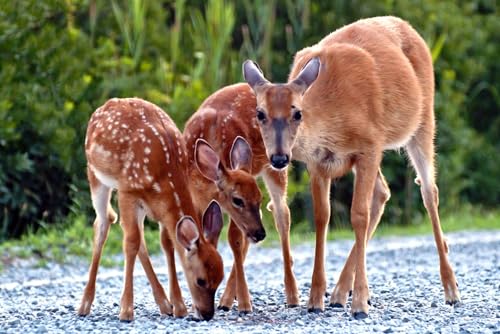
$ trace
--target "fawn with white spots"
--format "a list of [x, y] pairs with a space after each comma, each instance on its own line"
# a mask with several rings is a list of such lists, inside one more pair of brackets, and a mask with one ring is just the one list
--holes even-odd
[[[186, 177], [187, 159], [185, 144], [181, 134], [171, 119], [160, 108], [149, 102], [136, 98], [111, 99], [93, 113], [88, 125], [85, 146], [88, 166], [87, 170], [93, 206], [97, 215], [94, 224], [94, 245], [89, 277], [78, 313], [82, 315], [88, 315], [95, 295], [95, 282], [103, 246], [107, 238], [110, 225], [118, 219], [110, 204], [112, 189], [117, 190], [121, 226], [123, 230], [123, 250], [125, 254], [125, 279], [121, 302], [120, 320], [128, 321], [133, 319], [133, 271], [137, 254], [151, 284], [155, 300], [162, 314], [173, 314], [178, 317], [185, 316], [187, 312], [176, 276], [174, 249], [178, 253], [192, 297], [195, 314], [208, 321], [214, 314], [214, 295], [223, 278], [223, 261], [216, 249], [218, 239], [222, 226], [222, 214], [216, 202], [209, 203], [201, 222], [193, 204]], [[144, 240], [143, 223], [146, 215], [159, 222], [162, 247], [166, 255], [168, 267], [170, 294], [170, 302], [153, 270]]]
[[[234, 264], [218, 308], [229, 310], [232, 306], [235, 298], [238, 302], [238, 311], [247, 313], [252, 311], [252, 304], [245, 277], [243, 265], [248, 249], [250, 241], [256, 242], [264, 238], [265, 233], [261, 223], [260, 208], [262, 197], [256, 181], [256, 176], [262, 176], [271, 197], [271, 203], [267, 206], [272, 212], [281, 240], [284, 261], [285, 283], [288, 306], [297, 306], [299, 302], [298, 290], [292, 267], [289, 238], [290, 214], [286, 201], [286, 193], [287, 171], [277, 171], [272, 169], [265, 154], [265, 149], [255, 117], [255, 97], [250, 87], [245, 82], [223, 88], [208, 97], [186, 124], [184, 134], [188, 151], [190, 183], [194, 200], [199, 210], [211, 200], [216, 199], [231, 218], [228, 233], [228, 240], [234, 255]], [[212, 151], [210, 147], [216, 152], [206, 161], [198, 157], [199, 152]], [[209, 161], [212, 165], [214, 162], [220, 166], [216, 173], [210, 173], [205, 166]]]
[[256, 64], [250, 61], [244, 63], [243, 70], [246, 81], [253, 87], [257, 101], [257, 118], [271, 164], [278, 170], [284, 170], [292, 158], [305, 162], [310, 174], [316, 232], [316, 249], [310, 296], [308, 307], [310, 311], [323, 311], [326, 286], [324, 263], [324, 248], [330, 213], [329, 191], [332, 178], [337, 178], [352, 170], [355, 176], [351, 213], [351, 221], [355, 234], [355, 243], [330, 300], [331, 306], [344, 307], [352, 289], [352, 313], [355, 318], [364, 318], [368, 315], [369, 291], [365, 267], [367, 242], [375, 230], [391, 193], [380, 169], [383, 151], [404, 147], [417, 174], [417, 182], [421, 187], [423, 201], [431, 220], [440, 261], [440, 270], [446, 303], [453, 305], [461, 300], [455, 276], [447, 257], [448, 248], [442, 234], [438, 212], [438, 190], [436, 186], [434, 163], [434, 81], [431, 55], [424, 41], [409, 24], [395, 17], [379, 17], [358, 21], [333, 32], [315, 45], [299, 51], [295, 56], [288, 83], [284, 84], [271, 84], [264, 76]]

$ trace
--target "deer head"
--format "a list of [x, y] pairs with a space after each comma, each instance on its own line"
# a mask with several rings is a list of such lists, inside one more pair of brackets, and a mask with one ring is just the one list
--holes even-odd
[[260, 207], [262, 200], [262, 195], [254, 177], [250, 174], [252, 163], [252, 151], [247, 141], [243, 137], [237, 136], [234, 141], [230, 153], [231, 169], [226, 169], [221, 162], [218, 156], [209, 144], [203, 139], [196, 140], [195, 157], [195, 162], [198, 169], [203, 176], [216, 183], [218, 188], [217, 199], [226, 212], [230, 215], [241, 230], [246, 232], [248, 238], [254, 242], [262, 241], [266, 235], [261, 219], [260, 211]]
[[292, 81], [286, 84], [271, 84], [264, 76], [258, 65], [254, 62], [249, 60], [245, 61], [243, 65], [243, 74], [246, 81], [252, 88], [256, 96], [257, 104], [256, 111], [256, 115], [266, 149], [267, 155], [272, 167], [278, 170], [284, 169], [290, 162], [292, 157], [291, 152], [303, 117], [302, 108], [302, 95], [316, 79], [318, 75], [320, 67], [320, 63], [319, 58], [312, 58], [304, 67], [297, 77]]
[[222, 259], [216, 249], [219, 236], [223, 225], [222, 214], [220, 207], [216, 201], [212, 201], [204, 212], [202, 222], [202, 233], [200, 234], [198, 227], [192, 218], [186, 216], [180, 219], [176, 226], [176, 237], [178, 242], [184, 247], [185, 253], [185, 261], [183, 261], [184, 270], [193, 301], [193, 308], [197, 317], [204, 320], [210, 320], [214, 314], [214, 301], [215, 293], [223, 278], [223, 264]]

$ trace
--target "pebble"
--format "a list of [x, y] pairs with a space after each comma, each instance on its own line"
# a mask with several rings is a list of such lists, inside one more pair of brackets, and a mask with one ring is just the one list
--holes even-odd
[[[325, 311], [317, 314], [307, 312], [307, 307], [315, 248], [311, 244], [291, 245], [301, 304], [296, 308], [287, 308], [285, 304], [281, 252], [280, 247], [266, 248], [254, 244], [249, 251], [245, 265], [245, 272], [255, 312], [240, 317], [236, 305], [228, 312], [217, 310], [212, 321], [192, 321], [192, 316], [181, 319], [160, 316], [152, 295], [150, 286], [140, 265], [136, 267], [134, 279], [134, 303], [135, 321], [128, 323], [118, 321], [119, 308], [122, 286], [122, 267], [100, 268], [97, 280], [95, 299], [89, 317], [78, 317], [76, 313], [87, 277], [89, 259], [69, 257], [66, 265], [49, 263], [46, 267], [38, 268], [33, 260], [22, 260], [14, 265], [5, 267], [0, 276], [0, 332], [12, 333], [83, 332], [145, 332], [206, 333], [328, 333], [332, 332], [419, 333], [499, 333], [500, 305], [500, 291], [498, 281], [492, 278], [500, 276], [500, 259], [492, 249], [500, 249], [500, 231], [452, 233], [446, 235], [451, 251], [449, 257], [456, 274], [464, 301], [459, 307], [446, 306], [439, 274], [439, 261], [432, 236], [373, 239], [367, 249], [367, 272], [372, 304], [368, 319], [354, 320], [351, 314], [351, 297], [344, 309], [328, 307], [329, 298], [325, 297]], [[327, 295], [331, 293], [353, 241], [336, 241], [327, 243], [325, 268], [327, 276]], [[216, 295], [216, 303], [220, 298], [232, 265], [232, 254], [227, 244], [220, 243], [220, 249], [225, 265], [225, 279]], [[152, 257], [154, 267], [164, 288], [169, 286], [163, 255], [159, 254]], [[180, 273], [179, 278], [185, 302], [190, 310], [191, 299], [184, 275]], [[117, 255], [112, 260], [119, 264], [123, 258]]]

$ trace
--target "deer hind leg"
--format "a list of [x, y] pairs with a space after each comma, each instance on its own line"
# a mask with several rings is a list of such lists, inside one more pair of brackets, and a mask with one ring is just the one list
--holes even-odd
[[324, 297], [326, 289], [325, 256], [326, 233], [330, 217], [330, 203], [329, 199], [331, 179], [315, 175], [311, 171], [311, 185], [314, 213], [314, 219], [316, 230], [316, 241], [314, 265], [308, 307], [308, 312], [320, 312], [324, 310]]
[[[343, 268], [338, 281], [331, 295], [330, 304], [333, 307], [345, 307], [349, 294], [353, 288], [355, 274], [356, 246], [354, 245]], [[368, 241], [372, 237], [377, 227], [384, 210], [386, 202], [390, 199], [390, 190], [384, 177], [379, 168], [375, 185], [370, 212], [370, 220], [368, 230]]]
[[118, 192], [118, 202], [121, 215], [120, 224], [123, 231], [123, 249], [125, 257], [124, 274], [125, 278], [123, 291], [121, 301], [121, 308], [119, 317], [121, 321], [129, 321], [133, 320], [133, 274], [136, 258], [138, 254], [141, 243], [141, 233], [138, 218], [139, 209], [137, 201], [135, 197], [126, 193]]
[[111, 189], [100, 182], [91, 170], [87, 169], [93, 207], [96, 213], [96, 218], [93, 225], [94, 233], [92, 260], [89, 270], [89, 275], [87, 284], [84, 291], [79, 309], [78, 314], [83, 316], [89, 314], [95, 295], [95, 286], [97, 273], [104, 245], [107, 239], [110, 225], [116, 222], [117, 215], [110, 205], [111, 193]]
[[140, 227], [141, 237], [141, 242], [138, 255], [147, 277], [147, 278], [151, 285], [153, 293], [154, 298], [160, 310], [160, 315], [172, 315], [173, 311], [172, 305], [170, 303], [161, 284], [160, 283], [151, 263], [150, 257], [147, 248], [145, 241], [144, 234], [144, 228], [145, 210], [140, 209], [139, 213], [138, 222]]
[[268, 170], [263, 174], [263, 178], [271, 198], [270, 208], [272, 212], [275, 224], [280, 236], [282, 251], [284, 270], [284, 281], [286, 297], [286, 302], [288, 307], [295, 307], [299, 305], [299, 294], [296, 279], [293, 272], [293, 260], [291, 255], [290, 242], [290, 212], [286, 201], [287, 175], [286, 171], [279, 172], [272, 170]]
[[246, 280], [244, 270], [244, 261], [249, 248], [249, 242], [242, 231], [237, 226], [233, 220], [231, 219], [228, 232], [228, 240], [234, 256], [234, 261], [230, 276], [227, 283], [226, 288], [219, 304], [219, 308], [225, 310], [229, 310], [236, 298], [238, 302], [238, 312], [246, 314], [252, 312], [252, 306], [251, 299]]
[[173, 305], [173, 312], [174, 316], [179, 318], [184, 317], [188, 314], [182, 295], [177, 276], [175, 261], [174, 247], [173, 243], [168, 234], [167, 228], [160, 224], [160, 239], [162, 248], [165, 253], [167, 261], [168, 273], [169, 287], [170, 299]]
[[433, 132], [422, 126], [406, 147], [412, 163], [417, 173], [418, 180], [421, 187], [421, 193], [423, 202], [431, 221], [435, 240], [438, 252], [440, 264], [440, 273], [445, 295], [445, 303], [452, 305], [460, 302], [460, 296], [454, 272], [449, 262], [447, 254], [448, 252], [448, 247], [442, 232], [438, 210], [439, 199], [438, 194], [438, 189], [435, 182], [434, 164]]

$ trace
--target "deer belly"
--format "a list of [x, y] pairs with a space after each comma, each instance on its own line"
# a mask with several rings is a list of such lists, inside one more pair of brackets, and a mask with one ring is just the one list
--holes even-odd
[[395, 150], [405, 146], [409, 141], [411, 139], [412, 135], [407, 136], [402, 138], [398, 138], [397, 140], [386, 143], [385, 147], [384, 145], [384, 150]]

